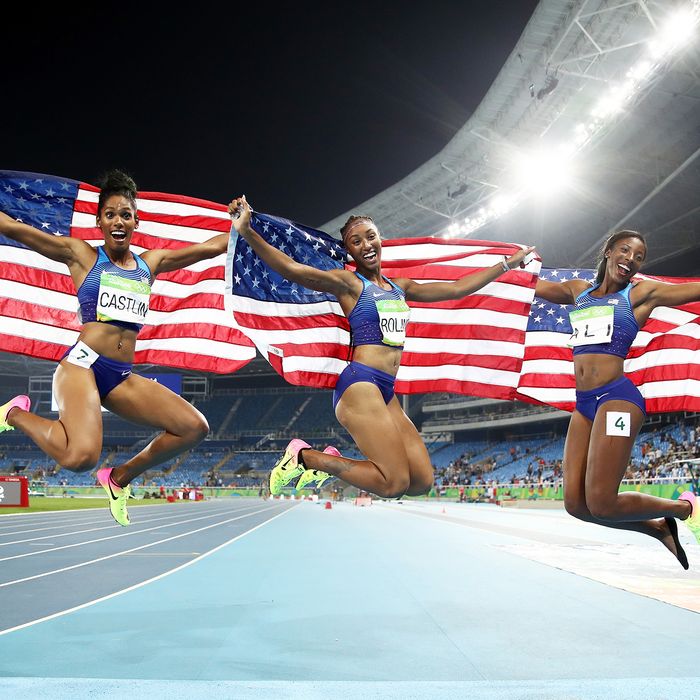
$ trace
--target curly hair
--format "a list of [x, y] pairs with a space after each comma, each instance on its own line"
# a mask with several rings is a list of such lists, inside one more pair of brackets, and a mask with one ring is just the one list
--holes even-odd
[[97, 215], [99, 216], [108, 198], [115, 194], [123, 196], [129, 200], [132, 205], [135, 213], [137, 210], [136, 198], [137, 194], [137, 187], [135, 181], [127, 174], [119, 170], [110, 170], [100, 178], [98, 185], [101, 191], [99, 197]]
[[605, 275], [606, 259], [606, 255], [614, 246], [620, 240], [626, 238], [636, 238], [641, 241], [645, 248], [645, 256], [646, 258], [647, 244], [643, 235], [638, 232], [631, 230], [621, 230], [608, 237], [599, 254], [597, 265], [596, 277], [595, 284], [601, 284]]

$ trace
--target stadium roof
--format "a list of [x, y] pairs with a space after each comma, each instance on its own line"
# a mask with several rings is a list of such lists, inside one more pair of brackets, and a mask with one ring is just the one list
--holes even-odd
[[[472, 238], [537, 244], [546, 266], [591, 266], [597, 249], [609, 232], [623, 227], [637, 229], [648, 235], [650, 251], [647, 269], [662, 274], [691, 274], [700, 270], [700, 241], [697, 235], [700, 213], [697, 197], [700, 168], [700, 57], [698, 33], [659, 57], [659, 37], [667, 37], [666, 26], [674, 11], [699, 9], [697, 0], [681, 2], [574, 0], [542, 0], [494, 83], [469, 120], [441, 152], [395, 185], [333, 219], [321, 228], [336, 232], [351, 212], [372, 215], [385, 237], [435, 235], [468, 219], [472, 224], [508, 191], [513, 181], [516, 161], [531, 149], [555, 149], [584, 136], [570, 162], [575, 169], [571, 188], [545, 198], [529, 196], [504, 215], [468, 234]], [[626, 88], [633, 68], [635, 88], [618, 110], [597, 119], [591, 116], [606, 96]]]

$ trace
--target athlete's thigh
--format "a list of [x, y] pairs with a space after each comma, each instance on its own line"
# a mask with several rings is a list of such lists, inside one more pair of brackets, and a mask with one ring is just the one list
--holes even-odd
[[586, 472], [586, 493], [590, 495], [596, 489], [605, 493], [616, 493], [619, 485], [628, 466], [634, 442], [644, 420], [644, 414], [638, 406], [627, 401], [613, 400], [602, 404], [597, 411], [592, 429]]
[[130, 422], [178, 433], [189, 428], [194, 420], [203, 419], [203, 415], [188, 402], [167, 388], [154, 381], [131, 373], [127, 379], [112, 390], [103, 401], [104, 407]]
[[101, 449], [103, 430], [101, 404], [93, 370], [77, 366], [64, 360], [58, 366], [54, 374], [53, 391], [58, 407], [60, 421], [65, 429], [69, 445], [76, 447], [80, 444], [97, 445], [98, 453]]
[[412, 476], [420, 474], [428, 474], [432, 476], [433, 469], [428, 451], [414, 424], [403, 410], [396, 396], [394, 396], [387, 406], [391, 416], [401, 436], [403, 444], [408, 456], [409, 464], [409, 468]]
[[364, 456], [376, 464], [397, 467], [403, 466], [408, 470], [408, 457], [401, 434], [377, 386], [369, 382], [356, 382], [348, 387], [341, 397], [336, 407], [336, 415], [339, 421], [348, 431]]
[[564, 492], [565, 502], [568, 508], [572, 509], [579, 505], [585, 508], [585, 488], [586, 470], [588, 459], [588, 452], [592, 427], [593, 423], [579, 412], [575, 410], [570, 420], [564, 447], [563, 462]]

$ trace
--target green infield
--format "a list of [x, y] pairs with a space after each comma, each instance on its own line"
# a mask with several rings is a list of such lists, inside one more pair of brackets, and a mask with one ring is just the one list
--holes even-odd
[[[0, 516], [7, 514], [65, 510], [108, 508], [108, 503], [107, 498], [51, 497], [29, 497], [30, 504], [28, 508], [0, 508]], [[163, 499], [130, 499], [128, 504], [129, 508], [133, 506], [166, 504], [168, 502]]]

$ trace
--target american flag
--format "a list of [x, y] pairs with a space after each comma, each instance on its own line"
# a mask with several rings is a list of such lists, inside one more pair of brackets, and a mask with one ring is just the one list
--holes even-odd
[[[677, 307], [657, 307], [636, 337], [624, 365], [624, 372], [638, 387], [645, 398], [647, 411], [653, 413], [700, 409], [700, 301]], [[525, 343], [525, 354], [516, 398], [528, 402], [546, 404], [569, 411], [573, 410], [575, 402], [575, 382], [572, 351], [566, 344], [572, 331], [568, 316], [571, 306], [555, 304], [535, 296], [530, 313]], [[542, 279], [559, 282], [575, 279], [593, 281], [596, 271], [588, 269], [543, 269], [539, 272]], [[650, 279], [672, 284], [698, 281], [691, 279], [649, 276], [640, 274], [634, 280]]]
[[[221, 373], [234, 372], [255, 357], [255, 349], [250, 339], [239, 330], [230, 314], [224, 308], [224, 266], [226, 255], [222, 255], [178, 271], [160, 275], [154, 283], [147, 320], [137, 340], [135, 362]], [[78, 338], [77, 299], [71, 278], [65, 265], [50, 260], [6, 237], [0, 236], [0, 350], [56, 361]], [[0, 210], [51, 235], [78, 237], [94, 246], [101, 245], [104, 239], [95, 224], [99, 189], [88, 184], [68, 179], [26, 172], [0, 171]], [[229, 231], [230, 219], [225, 206], [184, 196], [144, 192], [138, 195], [139, 225], [132, 238], [132, 250], [137, 253], [156, 248], [179, 248]]]
[[[526, 270], [510, 271], [476, 293], [461, 300], [428, 304], [411, 303], [411, 320], [396, 386], [398, 393], [453, 392], [508, 399], [514, 399], [524, 353], [525, 331], [540, 262], [532, 261]], [[291, 384], [331, 388], [346, 365], [350, 354], [348, 324], [334, 296], [312, 291], [281, 278], [263, 263], [233, 229], [227, 264], [227, 302], [238, 322], [277, 371]], [[474, 240], [450, 240], [431, 238], [385, 240], [382, 250], [382, 270], [388, 278], [407, 277], [422, 282], [456, 279], [493, 265], [520, 249], [518, 245]], [[252, 225], [266, 240], [300, 262], [322, 269], [341, 268], [347, 256], [339, 241], [326, 234], [291, 221], [255, 213]]]

